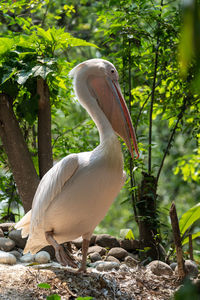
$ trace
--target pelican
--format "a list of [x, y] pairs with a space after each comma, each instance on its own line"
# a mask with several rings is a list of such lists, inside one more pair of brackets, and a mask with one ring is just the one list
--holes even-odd
[[59, 263], [64, 265], [68, 264], [73, 267], [77, 266], [73, 257], [68, 253], [64, 249], [60, 244], [64, 242], [71, 241], [79, 237], [83, 237], [82, 250], [82, 258], [80, 267], [78, 271], [85, 272], [87, 255], [88, 248], [91, 236], [95, 228], [103, 218], [124, 184], [126, 176], [123, 170], [123, 157], [120, 142], [117, 136], [118, 135], [124, 140], [133, 158], [133, 147], [135, 148], [136, 156], [139, 157], [135, 133], [128, 110], [120, 89], [118, 72], [112, 63], [102, 59], [91, 59], [77, 65], [70, 73], [70, 76], [74, 78], [74, 85], [75, 93], [81, 105], [86, 109], [98, 128], [100, 139], [99, 145], [92, 151], [75, 154], [71, 154], [65, 157], [51, 168], [43, 177], [38, 187], [33, 200], [32, 209], [14, 226], [18, 229], [22, 229], [22, 237], [29, 236], [23, 253], [30, 252], [34, 254], [44, 247], [50, 244], [54, 247], [56, 257]]

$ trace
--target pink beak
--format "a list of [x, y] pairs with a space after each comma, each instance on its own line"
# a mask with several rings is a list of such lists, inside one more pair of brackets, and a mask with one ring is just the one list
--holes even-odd
[[135, 149], [136, 157], [138, 159], [139, 155], [135, 131], [132, 124], [131, 117], [124, 99], [122, 95], [120, 87], [118, 81], [113, 81], [108, 77], [106, 78], [98, 76], [90, 76], [88, 79], [89, 90], [91, 91], [94, 97], [94, 93], [99, 105], [112, 125], [113, 129], [125, 142], [131, 154], [134, 159], [133, 148]]

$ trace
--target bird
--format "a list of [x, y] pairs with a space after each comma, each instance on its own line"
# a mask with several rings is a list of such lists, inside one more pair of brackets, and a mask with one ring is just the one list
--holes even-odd
[[33, 254], [38, 252], [42, 248], [48, 245], [52, 245], [55, 250], [55, 254], [57, 261], [63, 265], [68, 265], [74, 268], [79, 266], [70, 252], [63, 248], [62, 243], [71, 241], [79, 237], [83, 238], [82, 247], [82, 259], [77, 272], [86, 272], [87, 255], [90, 239], [96, 227], [105, 216], [110, 206], [120, 191], [125, 182], [126, 178], [125, 172], [123, 166], [123, 156], [121, 148], [121, 144], [118, 138], [119, 135], [127, 146], [133, 159], [135, 151], [137, 159], [139, 154], [137, 143], [136, 136], [129, 112], [121, 91], [119, 83], [119, 75], [114, 65], [110, 62], [104, 59], [94, 58], [85, 61], [77, 65], [70, 71], [69, 76], [73, 79], [75, 94], [79, 102], [87, 111], [96, 125], [99, 132], [100, 141], [98, 145], [94, 150], [80, 153], [73, 153], [63, 158], [58, 162], [44, 175], [39, 184], [34, 197], [31, 210], [27, 212], [23, 218], [16, 224], [15, 229], [21, 229], [22, 237], [28, 237], [24, 251], [24, 253], [30, 252]]

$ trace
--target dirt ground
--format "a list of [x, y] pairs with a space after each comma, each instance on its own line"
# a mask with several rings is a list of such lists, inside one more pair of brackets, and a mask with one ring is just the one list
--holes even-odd
[[[123, 268], [117, 271], [105, 272], [98, 272], [94, 269], [88, 269], [87, 274], [76, 274], [69, 272], [69, 268], [56, 266], [27, 266], [19, 264], [11, 266], [0, 264], [0, 300], [13, 300], [46, 299], [48, 295], [59, 294], [62, 300], [71, 299], [75, 299], [78, 297], [85, 297], [90, 296], [94, 299], [116, 299], [127, 300], [131, 299], [140, 300], [158, 300], [165, 300], [170, 299], [177, 287], [176, 277], [170, 276], [157, 276], [153, 274], [148, 270], [142, 267], [136, 267], [135, 269], [123, 270]], [[49, 289], [39, 288], [37, 285], [41, 283], [47, 283], [51, 286]]]

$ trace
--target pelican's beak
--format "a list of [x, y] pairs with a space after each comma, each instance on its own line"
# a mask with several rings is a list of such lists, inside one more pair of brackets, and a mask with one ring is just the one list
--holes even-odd
[[112, 126], [114, 130], [125, 142], [131, 154], [132, 158], [134, 157], [133, 148], [135, 149], [136, 157], [137, 159], [139, 156], [138, 148], [137, 144], [135, 132], [127, 106], [123, 97], [121, 91], [118, 81], [111, 80], [108, 76], [107, 78], [102, 77], [98, 77], [90, 76], [88, 79], [88, 86], [91, 93], [93, 97], [97, 99], [99, 105], [108, 119]]

